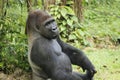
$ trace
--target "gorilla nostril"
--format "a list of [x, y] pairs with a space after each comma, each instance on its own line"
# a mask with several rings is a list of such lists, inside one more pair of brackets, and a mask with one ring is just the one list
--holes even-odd
[[51, 30], [53, 31], [57, 30], [57, 27], [56, 27]]

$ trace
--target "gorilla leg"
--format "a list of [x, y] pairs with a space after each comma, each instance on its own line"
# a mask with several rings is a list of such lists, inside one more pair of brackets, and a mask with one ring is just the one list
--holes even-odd
[[[90, 79], [87, 75], [80, 74], [76, 72], [72, 72], [72, 75], [67, 76], [70, 77], [66, 79], [69, 80], [67, 79], [73, 80], [92, 80], [94, 79]], [[32, 77], [33, 75], [32, 80], [60, 80], [60, 78], [52, 79], [50, 79], [46, 77], [47, 78], [40, 77], [40, 76], [35, 74], [34, 72], [33, 74]], [[62, 79], [62, 76], [61, 77]]]
[[74, 76], [76, 80], [83, 80], [80, 74], [76, 72], [72, 72], [73, 78]]
[[53, 80], [49, 78], [46, 78], [46, 79], [37, 75], [33, 73], [32, 76], [32, 80]]
[[33, 73], [32, 76], [32, 80], [47, 80], [45, 79], [40, 77]]
[[48, 80], [48, 77], [42, 69], [38, 68], [36, 68], [32, 67], [32, 72], [33, 70], [32, 75], [32, 80]]
[[81, 74], [77, 72], [73, 72], [73, 76], [74, 75], [79, 78], [82, 78], [79, 80], [93, 80], [93, 78], [90, 78], [90, 73], [88, 72], [85, 73], [87, 74]]

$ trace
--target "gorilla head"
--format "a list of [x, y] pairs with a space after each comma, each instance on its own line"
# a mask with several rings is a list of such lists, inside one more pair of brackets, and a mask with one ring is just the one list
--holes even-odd
[[37, 33], [38, 33], [44, 37], [48, 39], [52, 39], [56, 38], [59, 34], [59, 31], [57, 27], [57, 23], [55, 21], [53, 17], [46, 12], [41, 10], [38, 10], [34, 11], [33, 12], [31, 11], [28, 16], [26, 28], [26, 33], [25, 31], [26, 34], [31, 32], [34, 33], [32, 32]]

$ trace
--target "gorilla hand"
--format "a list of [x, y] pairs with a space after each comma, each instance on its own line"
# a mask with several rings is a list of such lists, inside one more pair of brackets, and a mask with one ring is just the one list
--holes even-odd
[[95, 73], [97, 73], [96, 69], [94, 68], [87, 70], [87, 73], [88, 77], [92, 79]]

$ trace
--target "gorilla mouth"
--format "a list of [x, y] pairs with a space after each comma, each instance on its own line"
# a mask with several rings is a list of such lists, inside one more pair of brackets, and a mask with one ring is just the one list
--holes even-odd
[[59, 35], [59, 32], [53, 32], [52, 35], [53, 33], [52, 38], [56, 39], [55, 38]]
[[53, 39], [54, 39], [59, 35], [55, 34], [57, 35], [53, 35]]

